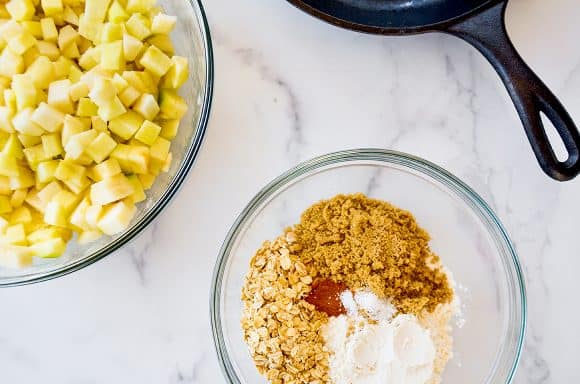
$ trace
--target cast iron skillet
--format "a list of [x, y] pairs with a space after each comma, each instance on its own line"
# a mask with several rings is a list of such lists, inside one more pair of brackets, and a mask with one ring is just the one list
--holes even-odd
[[[580, 135], [572, 119], [558, 99], [528, 66], [515, 49], [507, 34], [504, 19], [507, 0], [287, 0], [292, 4], [312, 15], [338, 26], [362, 32], [387, 35], [401, 35], [428, 32], [442, 32], [454, 35], [468, 42], [481, 52], [496, 69], [507, 89], [519, 114], [529, 140], [540, 165], [546, 174], [559, 181], [569, 180], [580, 174]], [[568, 153], [567, 160], [559, 162], [547, 136], [541, 118], [541, 112], [551, 121], [562, 139]]]

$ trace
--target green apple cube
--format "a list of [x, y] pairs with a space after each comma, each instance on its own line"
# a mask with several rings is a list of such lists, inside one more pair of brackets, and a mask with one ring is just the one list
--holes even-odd
[[160, 136], [168, 140], [171, 140], [175, 138], [178, 132], [180, 121], [176, 119], [172, 120], [165, 120], [160, 122], [159, 125], [160, 125], [162, 129], [161, 128]]
[[142, 41], [151, 35], [150, 25], [150, 21], [144, 15], [137, 13], [133, 13], [130, 17], [125, 24], [126, 30], [133, 36], [138, 39]]
[[62, 80], [54, 81], [49, 85], [48, 98], [48, 104], [56, 108], [65, 113], [72, 114], [74, 111], [74, 107], [71, 99], [70, 98], [70, 87], [73, 85], [69, 79], [64, 79]]
[[142, 124], [144, 120], [142, 116], [137, 113], [133, 111], [129, 111], [124, 114], [114, 119], [109, 122], [109, 127], [110, 131], [117, 135], [123, 140], [128, 140], [138, 131]]
[[120, 23], [125, 21], [129, 19], [129, 14], [127, 13], [123, 7], [119, 2], [120, 1], [114, 0], [108, 10], [107, 19], [111, 22], [116, 23]]
[[140, 97], [142, 93], [132, 86], [129, 86], [123, 90], [119, 96], [120, 99], [123, 104], [128, 108], [132, 106]]
[[138, 56], [142, 49], [144, 45], [141, 40], [131, 35], [132, 34], [125, 33], [122, 38], [124, 55], [125, 59], [129, 62], [134, 61]]
[[173, 56], [171, 59], [172, 63], [171, 67], [167, 73], [163, 78], [160, 85], [164, 88], [168, 88], [177, 89], [183, 85], [186, 82], [189, 75], [189, 64], [187, 58], [179, 56]]
[[42, 33], [44, 41], [56, 43], [58, 39], [58, 31], [54, 22], [53, 18], [47, 17], [49, 18], [43, 18], [40, 20]]
[[122, 171], [118, 161], [114, 158], [110, 158], [105, 161], [101, 163], [94, 166], [91, 171], [92, 177], [95, 181], [100, 181], [122, 173]]
[[32, 122], [43, 128], [46, 132], [57, 132], [61, 130], [63, 126], [65, 118], [65, 114], [59, 110], [51, 106], [44, 102], [43, 102], [35, 109], [30, 118]]
[[33, 259], [33, 254], [32, 250], [28, 247], [18, 246], [4, 245], [0, 247], [0, 266], [11, 269], [21, 269], [32, 265]]
[[41, 0], [41, 5], [45, 15], [49, 16], [58, 15], [64, 12], [64, 8], [62, 0]]
[[25, 135], [32, 136], [41, 136], [45, 132], [44, 129], [32, 121], [31, 117], [32, 117], [34, 110], [31, 108], [25, 108], [18, 113], [12, 120], [12, 125], [14, 126], [15, 130]]
[[106, 133], [102, 132], [89, 144], [85, 152], [98, 164], [102, 162], [110, 155], [117, 145], [117, 142]]
[[42, 137], [42, 144], [44, 152], [47, 158], [54, 158], [63, 154], [63, 148], [61, 140], [60, 135], [56, 133], [44, 135]]
[[139, 130], [135, 135], [135, 139], [136, 139], [145, 144], [150, 146], [154, 143], [162, 129], [160, 126], [146, 119]]
[[129, 204], [123, 201], [121, 201], [106, 208], [100, 219], [98, 221], [97, 227], [104, 233], [111, 236], [122, 232], [127, 229], [136, 212], [136, 208], [134, 204]]
[[71, 136], [64, 147], [67, 156], [70, 156], [71, 159], [75, 160], [81, 157], [85, 150], [96, 138], [98, 134], [95, 130], [88, 130]]
[[184, 116], [187, 111], [187, 105], [184, 99], [179, 96], [173, 90], [163, 89], [160, 92], [159, 101], [160, 99], [160, 112], [159, 117], [163, 119], [170, 120], [174, 119], [179, 120]]
[[107, 205], [125, 198], [132, 195], [135, 191], [133, 184], [122, 173], [93, 184], [92, 185], [90, 191], [90, 199], [93, 204], [102, 205]]
[[90, 90], [88, 85], [86, 83], [79, 81], [71, 86], [69, 90], [69, 95], [72, 101], [74, 102], [78, 101], [82, 98], [84, 98], [89, 95]]
[[154, 46], [150, 46], [145, 52], [141, 58], [139, 62], [141, 65], [153, 74], [159, 77], [161, 77], [166, 74], [169, 70], [172, 64], [171, 59], [164, 53], [158, 48]]
[[175, 16], [169, 16], [163, 13], [159, 13], [153, 17], [151, 25], [151, 30], [153, 34], [168, 34], [172, 31], [175, 26], [177, 19]]
[[102, 44], [100, 50], [101, 56], [100, 65], [102, 69], [109, 70], [119, 71], [123, 69], [125, 65], [125, 60], [123, 50], [123, 42], [119, 40], [108, 43]]
[[55, 201], [50, 201], [46, 206], [44, 217], [44, 221], [48, 224], [60, 227], [65, 227], [69, 224], [67, 220], [68, 216], [67, 212], [63, 205]]
[[97, 105], [90, 99], [85, 97], [83, 97], [78, 100], [76, 115], [80, 117], [88, 117], [97, 116], [98, 114], [99, 109]]
[[36, 176], [37, 182], [42, 183], [48, 183], [55, 180], [56, 169], [57, 169], [59, 163], [58, 159], [49, 161], [42, 162], [38, 164], [36, 172]]
[[133, 109], [141, 114], [145, 119], [149, 120], [153, 120], [160, 110], [160, 108], [154, 96], [150, 94], [143, 94], [137, 101], [133, 107]]
[[35, 87], [39, 89], [47, 89], [50, 84], [54, 79], [55, 72], [53, 64], [49, 58], [45, 56], [40, 56], [27, 68], [25, 73], [28, 78], [31, 79]]
[[10, 0], [5, 4], [6, 9], [12, 18], [17, 21], [22, 21], [29, 20], [34, 16], [35, 10], [34, 3], [30, 0]]

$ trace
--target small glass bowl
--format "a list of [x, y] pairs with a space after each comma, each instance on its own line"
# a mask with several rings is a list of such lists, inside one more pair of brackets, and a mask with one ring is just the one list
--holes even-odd
[[443, 169], [431, 163], [407, 154], [374, 149], [359, 149], [328, 154], [304, 163], [290, 170], [269, 184], [254, 197], [235, 222], [221, 249], [214, 273], [210, 306], [213, 335], [222, 369], [229, 383], [266, 383], [265, 379], [258, 374], [242, 336], [240, 324], [242, 305], [240, 295], [251, 257], [264, 241], [276, 238], [287, 227], [299, 222], [301, 212], [313, 203], [339, 194], [362, 192], [371, 197], [387, 201], [414, 214], [419, 224], [432, 235], [430, 246], [450, 271], [457, 285], [456, 291], [461, 303], [461, 318], [453, 324], [454, 356], [445, 370], [442, 382], [448, 384], [479, 383], [510, 383], [518, 364], [524, 336], [526, 319], [526, 301], [524, 281], [517, 256], [505, 230], [488, 205], [468, 186]]
[[138, 205], [138, 212], [130, 227], [124, 232], [113, 237], [105, 236], [94, 243], [84, 246], [77, 245], [74, 240], [69, 244], [65, 255], [57, 259], [35, 260], [33, 266], [18, 270], [0, 268], [0, 287], [29, 284], [55, 278], [78, 270], [110, 254], [126, 244], [144, 229], [161, 212], [178, 190], [191, 167], [200, 149], [205, 132], [209, 115], [212, 97], [214, 68], [210, 31], [201, 2], [197, 0], [161, 0], [157, 3], [170, 15], [177, 15], [178, 21], [171, 35], [177, 54], [188, 58], [190, 63], [190, 78], [180, 90], [181, 96], [185, 98], [189, 107], [188, 111], [181, 122], [178, 135], [172, 142], [171, 151], [173, 155], [173, 162], [169, 172], [159, 176], [154, 185], [147, 193], [147, 200]]

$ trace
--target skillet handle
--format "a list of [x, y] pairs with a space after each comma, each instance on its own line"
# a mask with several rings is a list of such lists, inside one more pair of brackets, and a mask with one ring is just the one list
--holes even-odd
[[[524, 61], [516, 50], [508, 36], [505, 25], [505, 13], [507, 1], [503, 0], [489, 8], [468, 18], [447, 26], [444, 32], [454, 35], [468, 42], [482, 53], [497, 71], [506, 87], [519, 115], [537, 159], [544, 172], [554, 179], [561, 181], [571, 180], [580, 173], [580, 135], [571, 117], [558, 99]], [[563, 142], [568, 154], [567, 160], [563, 161], [558, 160], [547, 136], [541, 117], [542, 112], [547, 116], [556, 129]]]

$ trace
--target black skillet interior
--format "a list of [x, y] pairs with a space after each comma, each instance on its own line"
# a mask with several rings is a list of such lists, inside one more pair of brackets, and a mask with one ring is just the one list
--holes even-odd
[[288, 0], [293, 4], [324, 20], [339, 26], [365, 32], [384, 34], [403, 34], [423, 32], [437, 25], [457, 18], [475, 11], [480, 7], [491, 1], [489, 0]]
[[[544, 172], [555, 180], [564, 181], [572, 179], [580, 173], [580, 134], [574, 122], [560, 101], [522, 59], [510, 40], [505, 27], [505, 12], [508, 0], [287, 0], [293, 5], [312, 15], [337, 26], [362, 32], [390, 35], [400, 35], [434, 31], [449, 33], [468, 42], [481, 52], [496, 69], [514, 103], [537, 160]], [[558, 159], [547, 135], [542, 119], [542, 114], [550, 120], [563, 142], [568, 157], [563, 161]]]

